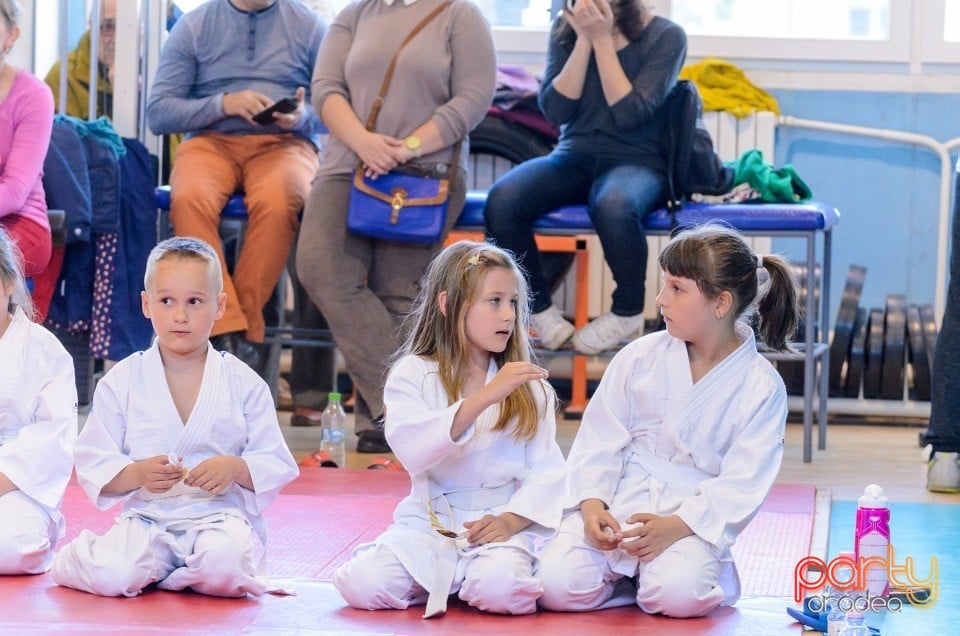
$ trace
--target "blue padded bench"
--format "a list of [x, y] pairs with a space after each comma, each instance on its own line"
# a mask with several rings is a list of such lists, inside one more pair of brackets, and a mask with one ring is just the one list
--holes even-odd
[[[831, 239], [833, 227], [841, 220], [839, 210], [817, 201], [792, 204], [769, 203], [765, 204], [688, 204], [675, 216], [678, 225], [696, 225], [715, 220], [727, 224], [749, 236], [792, 237], [806, 239], [806, 305], [803, 309], [805, 316], [813, 316], [814, 320], [805, 320], [804, 343], [795, 343], [796, 353], [763, 353], [770, 360], [802, 360], [804, 364], [803, 420], [804, 428], [804, 462], [811, 462], [814, 394], [818, 396], [818, 449], [825, 450], [826, 440], [829, 354], [828, 337], [831, 264]], [[546, 235], [567, 235], [590, 234], [594, 232], [585, 205], [575, 205], [557, 209], [541, 217], [533, 226], [536, 233]], [[471, 191], [467, 195], [465, 208], [458, 221], [456, 229], [462, 231], [482, 231], [484, 226], [483, 211], [487, 192]], [[652, 235], [668, 235], [674, 227], [674, 219], [665, 208], [646, 215], [644, 222], [645, 231]], [[817, 317], [815, 307], [816, 238], [819, 233], [823, 238], [821, 306]], [[586, 280], [586, 272], [578, 272], [578, 280]], [[573, 382], [586, 382], [585, 372], [582, 378], [575, 378]], [[819, 383], [816, 382], [818, 361], [820, 365]], [[820, 328], [820, 338], [816, 338], [818, 324]]]
[[[804, 366], [803, 423], [804, 427], [804, 462], [811, 462], [814, 394], [818, 396], [818, 449], [825, 450], [827, 415], [829, 351], [828, 340], [832, 230], [841, 218], [837, 208], [818, 202], [792, 204], [780, 203], [754, 204], [687, 204], [676, 216], [676, 224], [686, 225], [717, 221], [730, 225], [748, 236], [788, 237], [801, 238], [806, 241], [806, 304], [803, 315], [814, 316], [815, 320], [805, 320], [805, 335], [803, 343], [795, 343], [796, 353], [763, 353], [770, 360], [803, 360]], [[584, 205], [575, 205], [557, 209], [541, 217], [534, 225], [535, 233], [546, 236], [575, 236], [595, 233]], [[467, 194], [465, 207], [454, 229], [459, 232], [482, 232], [484, 228], [483, 210], [486, 200], [486, 191], [471, 191]], [[667, 210], [661, 209], [645, 216], [644, 227], [649, 235], [668, 235], [674, 227], [674, 220]], [[816, 271], [817, 235], [823, 236], [821, 305], [818, 316], [815, 308], [816, 276], [809, 274]], [[242, 221], [247, 216], [241, 195], [234, 195], [227, 203], [222, 216]], [[169, 188], [161, 187], [156, 190], [156, 202], [161, 214], [159, 222], [165, 230], [170, 197]], [[573, 384], [582, 383], [580, 391], [585, 392], [586, 378], [584, 358], [574, 369]], [[578, 270], [586, 267], [586, 258], [577, 258]], [[586, 271], [580, 271], [577, 280], [586, 280]], [[815, 338], [818, 324], [821, 330], [819, 339]], [[818, 361], [820, 365], [819, 384], [817, 373]], [[585, 243], [580, 242], [578, 249], [583, 250]], [[578, 288], [577, 294], [586, 292]]]

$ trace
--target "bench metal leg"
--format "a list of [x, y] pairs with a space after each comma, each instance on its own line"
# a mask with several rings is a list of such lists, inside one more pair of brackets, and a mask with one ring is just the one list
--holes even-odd
[[[587, 241], [585, 237], [577, 237], [575, 251], [576, 282], [574, 326], [579, 329], [586, 325], [588, 321], [589, 255], [587, 249]], [[571, 394], [571, 400], [565, 411], [565, 416], [578, 418], [582, 416], [587, 404], [587, 357], [583, 355], [574, 355], [572, 363]]]
[[818, 422], [818, 450], [826, 450], [827, 425], [828, 387], [830, 360], [829, 346], [826, 346], [829, 328], [830, 306], [831, 248], [832, 230], [828, 228], [823, 233], [823, 257], [821, 291], [821, 318], [820, 322], [821, 336], [825, 344], [820, 360], [820, 389], [819, 393], [820, 405], [820, 410]]
[[815, 300], [816, 279], [815, 275], [816, 237], [812, 232], [806, 235], [806, 300], [804, 313], [805, 317], [804, 352], [804, 369], [803, 424], [804, 430], [803, 439], [803, 461], [809, 463], [812, 459], [812, 438], [814, 386], [816, 362], [815, 340], [814, 336], [816, 328]]

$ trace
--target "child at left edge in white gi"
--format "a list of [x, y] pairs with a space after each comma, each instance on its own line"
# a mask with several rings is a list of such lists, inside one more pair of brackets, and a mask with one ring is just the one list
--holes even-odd
[[72, 447], [77, 435], [77, 396], [72, 358], [55, 336], [33, 321], [33, 305], [25, 283], [20, 253], [10, 236], [0, 227], [0, 359], [4, 364], [0, 376], [0, 575], [40, 574], [48, 569], [56, 543], [63, 535], [65, 525], [60, 506], [73, 466]]
[[509, 253], [489, 244], [462, 241], [445, 248], [429, 266], [411, 316], [413, 326], [408, 339], [396, 357], [385, 385], [385, 433], [392, 449], [411, 475], [412, 491], [396, 508], [393, 524], [373, 542], [357, 547], [352, 559], [334, 572], [333, 583], [350, 606], [360, 609], [401, 609], [426, 603], [424, 618], [443, 615], [450, 593], [480, 610], [505, 614], [534, 613], [543, 585], [532, 573], [543, 541], [555, 533], [560, 521], [559, 495], [563, 477], [563, 456], [556, 441], [555, 396], [546, 381], [547, 372], [533, 362], [527, 324], [529, 314], [526, 282]]
[[152, 347], [122, 360], [102, 378], [95, 389], [92, 408], [74, 449], [79, 484], [101, 510], [124, 502], [116, 524], [101, 537], [87, 529], [55, 555], [50, 575], [57, 584], [100, 595], [134, 597], [151, 583], [164, 590], [184, 590], [225, 597], [261, 596], [268, 588], [254, 555], [254, 533], [265, 544], [264, 510], [282, 489], [299, 471], [282, 437], [268, 386], [245, 364], [228, 353], [215, 351], [208, 342], [213, 322], [223, 314], [225, 304], [219, 260], [214, 250], [200, 239], [177, 237], [159, 243], [148, 256], [141, 307], [152, 323], [157, 337]]

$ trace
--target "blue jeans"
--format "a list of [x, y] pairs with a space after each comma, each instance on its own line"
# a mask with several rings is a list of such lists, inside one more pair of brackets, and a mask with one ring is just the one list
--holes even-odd
[[641, 164], [625, 164], [622, 158], [600, 158], [586, 154], [567, 151], [555, 151], [549, 155], [531, 160], [515, 167], [497, 181], [489, 192], [484, 212], [487, 235], [500, 246], [513, 252], [526, 270], [533, 299], [532, 312], [541, 312], [551, 306], [549, 286], [544, 277], [532, 228], [534, 221], [544, 214], [564, 205], [587, 204], [591, 220], [599, 237], [616, 285], [613, 295], [612, 312], [620, 317], [642, 313], [644, 304], [647, 246], [642, 220], [646, 214], [663, 206], [667, 196], [666, 176], [659, 171]]
[[926, 443], [932, 444], [936, 452], [960, 452], [960, 171], [956, 177], [954, 209], [952, 222], [951, 251], [949, 270], [949, 283], [945, 311], [935, 350], [932, 372], [931, 416], [928, 429], [924, 437]]

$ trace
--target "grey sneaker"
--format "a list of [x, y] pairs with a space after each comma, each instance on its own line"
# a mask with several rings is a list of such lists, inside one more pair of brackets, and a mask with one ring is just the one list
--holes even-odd
[[548, 309], [530, 316], [531, 327], [538, 337], [542, 348], [550, 350], [555, 350], [564, 344], [573, 334], [575, 330], [575, 326], [565, 319], [559, 309], [552, 305]]
[[573, 337], [574, 348], [579, 352], [589, 355], [594, 355], [606, 350], [617, 347], [622, 340], [631, 339], [641, 331], [644, 325], [644, 318], [642, 314], [625, 317], [619, 316], [609, 311], [599, 316], [575, 333]]
[[960, 453], [934, 452], [928, 462], [927, 477], [927, 489], [932, 492], [951, 493], [960, 493]]

